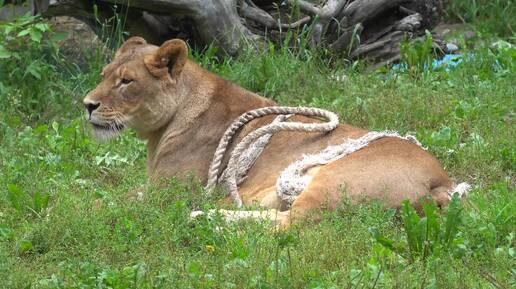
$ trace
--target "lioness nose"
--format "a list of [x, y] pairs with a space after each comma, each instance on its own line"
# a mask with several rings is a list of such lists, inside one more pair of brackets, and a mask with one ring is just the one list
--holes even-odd
[[97, 109], [100, 105], [100, 102], [95, 103], [91, 102], [84, 102], [84, 105], [87, 110], [89, 114], [90, 117], [92, 113], [92, 112]]

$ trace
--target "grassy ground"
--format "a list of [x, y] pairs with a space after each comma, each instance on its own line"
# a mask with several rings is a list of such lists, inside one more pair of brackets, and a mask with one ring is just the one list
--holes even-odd
[[[17, 41], [2, 30], [11, 47], [0, 47], [0, 239], [0, 288], [368, 288], [514, 288], [516, 284], [515, 256], [516, 200], [514, 194], [515, 136], [516, 49], [490, 49], [481, 45], [474, 49], [462, 64], [453, 69], [411, 73], [386, 69], [365, 74], [355, 67], [345, 68], [337, 62], [326, 63], [309, 51], [294, 55], [282, 50], [217, 62], [209, 54], [196, 58], [205, 67], [247, 88], [285, 104], [323, 107], [338, 112], [342, 121], [373, 130], [389, 129], [413, 134], [438, 157], [455, 180], [470, 182], [475, 187], [456, 217], [446, 214], [439, 221], [444, 229], [449, 220], [457, 221], [456, 230], [448, 241], [419, 256], [410, 248], [411, 236], [405, 220], [376, 204], [353, 206], [344, 201], [336, 212], [325, 213], [320, 223], [306, 222], [282, 232], [273, 232], [269, 225], [251, 222], [227, 225], [218, 220], [188, 220], [190, 210], [212, 208], [214, 199], [204, 199], [201, 185], [195, 181], [180, 183], [172, 180], [166, 189], [149, 188], [144, 202], [129, 201], [123, 194], [145, 182], [145, 151], [143, 143], [128, 131], [118, 140], [102, 144], [92, 140], [82, 114], [80, 102], [87, 91], [96, 85], [100, 68], [104, 63], [103, 55], [92, 55], [86, 67], [77, 67], [62, 59], [51, 42], [38, 41], [36, 30], [47, 33], [48, 28], [15, 24], [15, 33], [31, 27], [29, 40]], [[374, 236], [379, 232], [402, 249], [391, 248]], [[424, 236], [429, 243], [433, 237]]]

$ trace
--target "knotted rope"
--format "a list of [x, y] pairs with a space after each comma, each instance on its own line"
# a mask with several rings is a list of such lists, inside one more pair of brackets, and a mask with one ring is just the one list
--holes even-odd
[[295, 107], [279, 107], [265, 107], [249, 111], [243, 114], [233, 122], [223, 135], [215, 152], [208, 174], [208, 182], [206, 187], [209, 193], [212, 191], [219, 181], [218, 176], [222, 160], [233, 137], [240, 128], [254, 119], [269, 115], [285, 115], [294, 114], [307, 116], [324, 118], [328, 122], [318, 123], [284, 122], [274, 122], [268, 125], [261, 127], [244, 137], [240, 143], [236, 146], [231, 155], [226, 170], [225, 179], [230, 195], [238, 208], [242, 206], [242, 201], [238, 192], [237, 181], [237, 173], [239, 169], [239, 159], [243, 152], [254, 142], [264, 135], [271, 134], [280, 131], [319, 132], [326, 132], [334, 130], [338, 126], [339, 122], [337, 115], [329, 111], [317, 108]]

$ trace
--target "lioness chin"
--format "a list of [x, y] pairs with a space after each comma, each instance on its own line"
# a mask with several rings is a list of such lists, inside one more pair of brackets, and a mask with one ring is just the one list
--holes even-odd
[[[116, 53], [114, 60], [102, 70], [103, 81], [83, 99], [88, 118], [93, 126], [94, 135], [104, 139], [116, 136], [119, 131], [127, 127], [134, 129], [139, 137], [147, 140], [147, 165], [150, 178], [166, 177], [181, 177], [192, 171], [205, 182], [211, 160], [220, 138], [235, 118], [252, 109], [277, 105], [273, 102], [246, 90], [205, 70], [187, 58], [188, 48], [184, 42], [176, 39], [167, 41], [159, 47], [148, 44], [142, 38], [134, 37], [127, 40]], [[363, 136], [368, 131], [341, 123], [335, 130], [328, 133], [277, 132], [273, 136], [239, 188], [244, 205], [257, 204], [265, 208], [266, 212], [240, 212], [220, 211], [230, 219], [251, 217], [273, 219], [281, 225], [286, 225], [313, 209], [325, 207], [331, 209], [337, 205], [344, 190], [347, 197], [353, 202], [364, 200], [379, 200], [388, 207], [398, 208], [405, 198], [416, 206], [423, 197], [431, 196], [441, 207], [448, 202], [450, 192], [454, 185], [437, 160], [425, 150], [407, 140], [389, 137], [376, 140], [367, 147], [327, 164], [310, 169], [307, 173], [309, 183], [289, 208], [276, 194], [276, 181], [282, 170], [305, 154], [318, 152], [330, 145], [336, 145], [349, 138], [353, 139]], [[251, 121], [237, 136], [235, 143], [248, 133], [271, 122], [272, 116]], [[300, 116], [294, 116], [288, 121], [311, 122], [315, 120]]]

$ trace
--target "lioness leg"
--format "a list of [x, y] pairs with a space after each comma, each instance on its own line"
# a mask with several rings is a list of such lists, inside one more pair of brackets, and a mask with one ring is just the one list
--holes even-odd
[[340, 201], [343, 193], [354, 203], [370, 200], [378, 200], [387, 207], [399, 208], [403, 200], [408, 199], [412, 206], [420, 208], [420, 201], [430, 195], [441, 207], [448, 203], [448, 193], [451, 189], [453, 184], [435, 158], [423, 150], [412, 150], [413, 144], [395, 139], [381, 139], [364, 149], [329, 164], [319, 167], [311, 182], [292, 204], [290, 217], [293, 221], [307, 214], [310, 210], [322, 208], [334, 209]]

